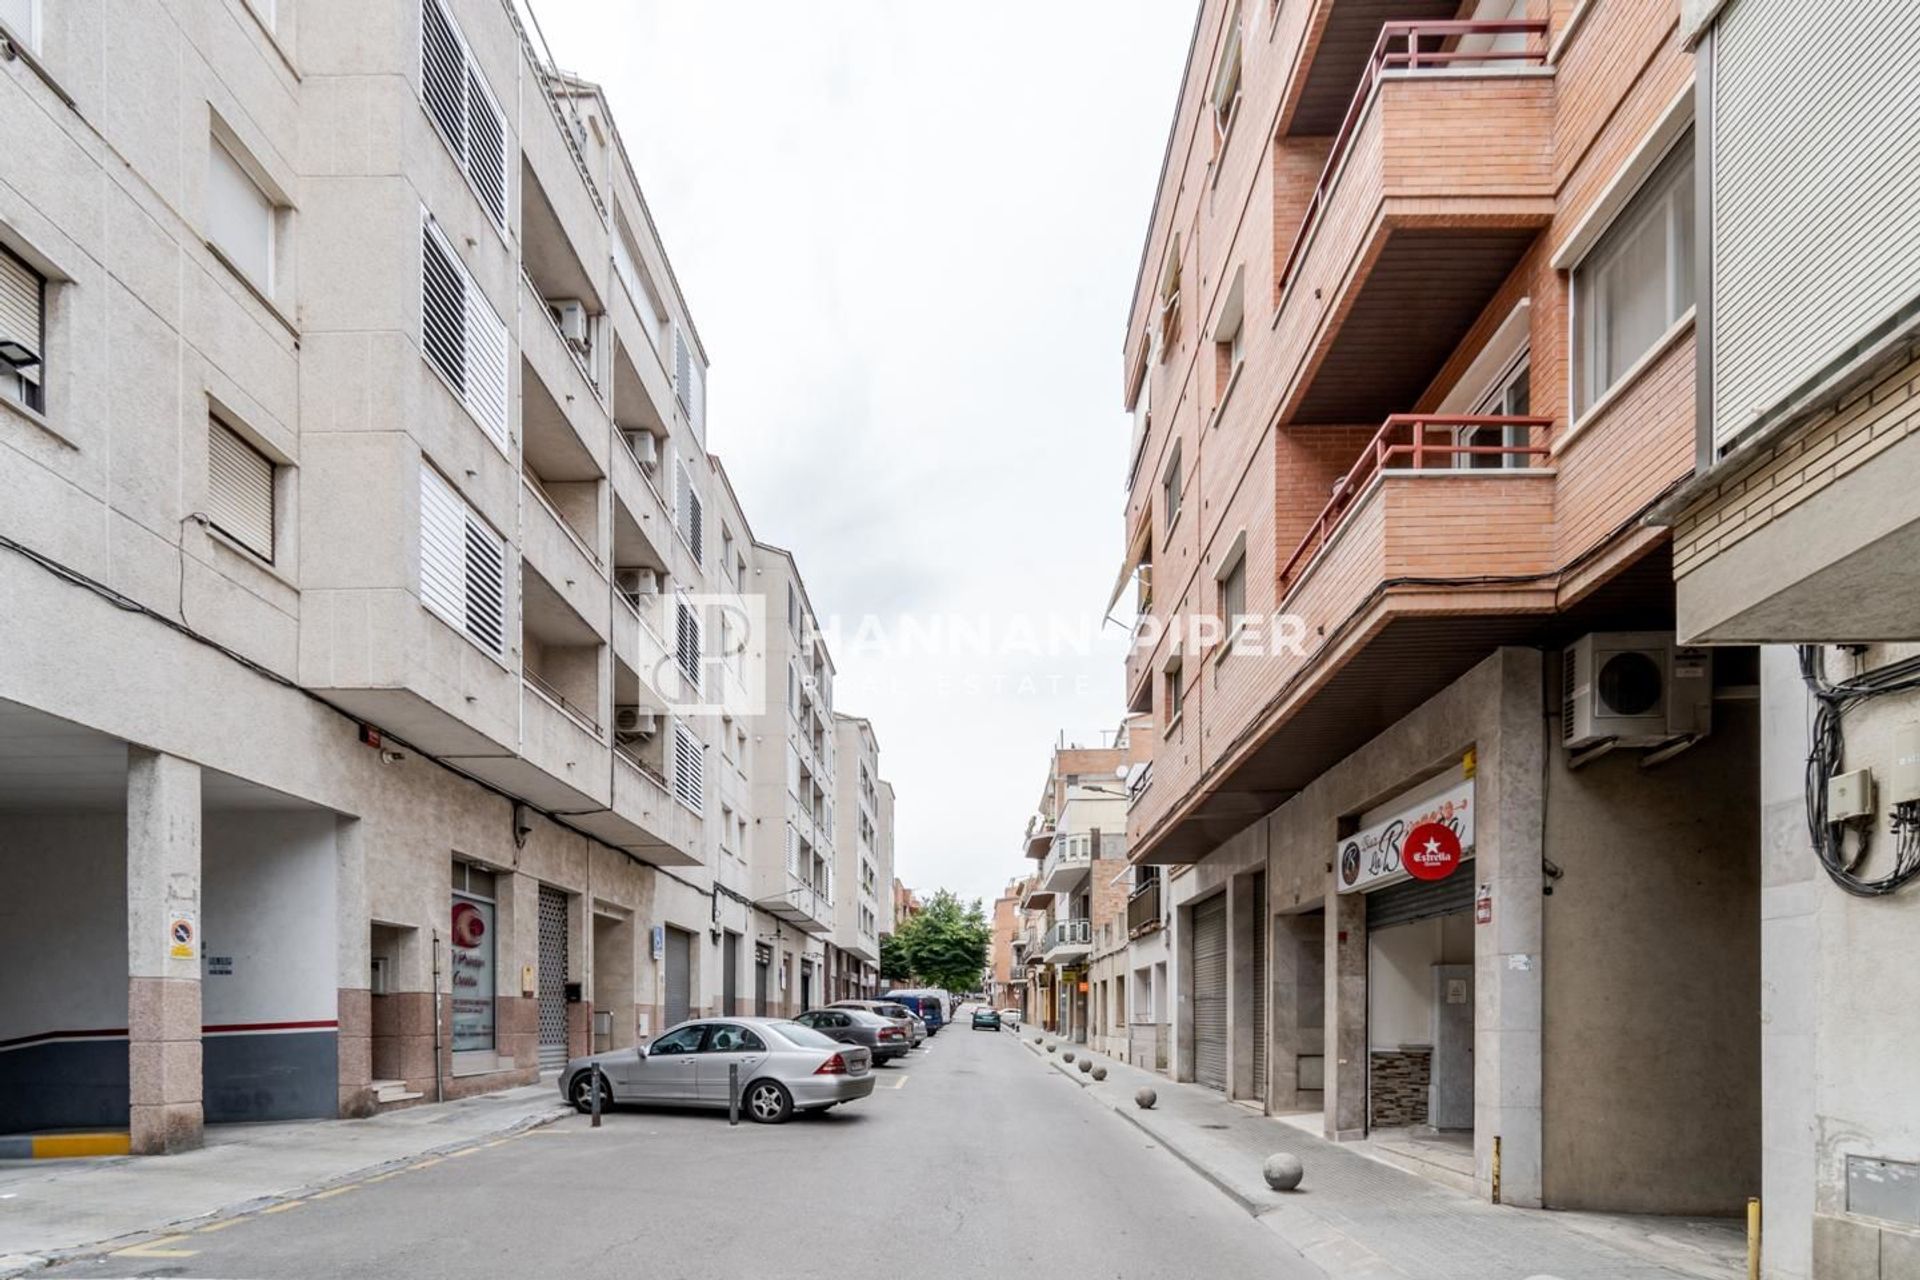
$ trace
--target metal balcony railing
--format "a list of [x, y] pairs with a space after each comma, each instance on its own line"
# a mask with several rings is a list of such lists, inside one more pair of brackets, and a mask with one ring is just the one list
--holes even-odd
[[[1551, 452], [1544, 436], [1554, 421], [1548, 417], [1489, 415], [1406, 415], [1391, 415], [1349, 471], [1335, 484], [1332, 496], [1282, 568], [1279, 577], [1282, 594], [1292, 586], [1305, 566], [1328, 542], [1373, 477], [1395, 465], [1416, 470], [1471, 468], [1477, 459], [1508, 470], [1536, 468]], [[1527, 430], [1529, 443], [1522, 445], [1482, 445], [1461, 443], [1483, 428], [1503, 435], [1514, 428]]]
[[1127, 928], [1130, 936], [1161, 923], [1161, 881], [1156, 877], [1137, 889], [1130, 895], [1127, 906]]
[[1090, 947], [1092, 942], [1092, 925], [1090, 919], [1082, 918], [1057, 921], [1048, 933], [1048, 951], [1062, 948]]
[[530, 668], [523, 670], [523, 677], [527, 685], [556, 706], [581, 727], [597, 738], [601, 736], [601, 726], [595, 717], [570, 701], [549, 683]]
[[[1464, 65], [1542, 65], [1546, 62], [1548, 22], [1541, 20], [1476, 21], [1472, 20], [1391, 21], [1384, 25], [1307, 207], [1282, 269], [1275, 281], [1275, 298], [1284, 297], [1313, 230], [1329, 203], [1331, 192], [1366, 108], [1385, 71], [1439, 70]], [[1500, 36], [1527, 36], [1524, 49], [1500, 48]], [[1486, 37], [1486, 48], [1460, 48], [1463, 39]]]
[[1056, 872], [1078, 866], [1090, 865], [1092, 857], [1092, 839], [1090, 833], [1056, 835], [1042, 866], [1041, 879], [1042, 884], [1049, 883]]

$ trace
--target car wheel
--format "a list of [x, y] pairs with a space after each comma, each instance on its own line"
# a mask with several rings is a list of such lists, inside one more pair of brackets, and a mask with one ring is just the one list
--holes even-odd
[[[582, 1072], [573, 1081], [569, 1091], [570, 1101], [580, 1113], [592, 1113], [593, 1072]], [[613, 1102], [610, 1087], [603, 1081], [600, 1093], [601, 1110], [605, 1112], [611, 1110]]]
[[769, 1124], [782, 1123], [790, 1117], [793, 1109], [790, 1095], [782, 1085], [773, 1080], [760, 1080], [749, 1085], [744, 1096], [745, 1108], [750, 1118], [756, 1123]]

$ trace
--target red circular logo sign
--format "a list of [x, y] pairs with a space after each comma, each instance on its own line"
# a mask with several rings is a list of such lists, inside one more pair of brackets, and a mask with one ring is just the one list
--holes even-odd
[[1403, 845], [1402, 864], [1415, 879], [1436, 881], [1448, 877], [1459, 865], [1463, 854], [1459, 838], [1454, 831], [1438, 822], [1428, 822], [1417, 825], [1409, 832]]
[[485, 920], [478, 908], [467, 902], [455, 902], [452, 912], [452, 925], [453, 945], [466, 950], [479, 946], [486, 932]]

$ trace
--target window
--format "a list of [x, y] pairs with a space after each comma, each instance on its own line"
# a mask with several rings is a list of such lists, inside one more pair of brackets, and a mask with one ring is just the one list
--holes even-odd
[[1216, 70], [1211, 98], [1212, 113], [1215, 130], [1215, 155], [1221, 150], [1231, 130], [1241, 100], [1242, 64], [1242, 25], [1240, 12], [1237, 7], [1229, 19], [1226, 44]]
[[208, 484], [207, 517], [216, 528], [270, 564], [274, 559], [274, 490], [275, 470], [273, 462], [222, 422], [210, 418], [208, 434]]
[[675, 388], [676, 399], [687, 415], [689, 423], [698, 431], [704, 428], [704, 384], [705, 370], [682, 329], [676, 325], [674, 354]]
[[[1523, 417], [1530, 414], [1530, 360], [1524, 351], [1475, 407], [1474, 415]], [[1530, 429], [1523, 425], [1461, 427], [1456, 433], [1456, 444], [1467, 447], [1526, 448], [1530, 442]], [[1455, 455], [1455, 467], [1462, 469], [1510, 469], [1527, 467], [1531, 461], [1527, 454], [1478, 454], [1463, 453]]]
[[422, 0], [421, 97], [429, 114], [492, 221], [504, 231], [507, 226], [507, 175], [504, 117], [492, 98], [459, 30], [439, 0]]
[[452, 1049], [456, 1052], [485, 1051], [495, 1048], [495, 884], [493, 873], [467, 863], [455, 862], [452, 869], [450, 948], [454, 979], [451, 997]]
[[422, 603], [495, 657], [504, 657], [504, 542], [459, 496], [450, 484], [423, 460], [421, 467], [421, 514], [420, 587]]
[[703, 542], [704, 516], [702, 500], [693, 483], [691, 474], [683, 463], [676, 465], [676, 527], [698, 563], [704, 565]]
[[1217, 578], [1217, 586], [1221, 621], [1225, 629], [1221, 652], [1222, 657], [1232, 651], [1247, 615], [1246, 598], [1246, 560], [1244, 549], [1233, 554]]
[[507, 330], [433, 222], [423, 210], [422, 321], [422, 350], [426, 358], [444, 377], [485, 432], [504, 453], [509, 448], [508, 415], [509, 352]]
[[1573, 348], [1577, 413], [1597, 403], [1694, 305], [1694, 238], [1693, 133], [1688, 131], [1574, 272], [1575, 323]]
[[1174, 233], [1163, 270], [1159, 292], [1160, 312], [1160, 332], [1159, 351], [1162, 361], [1178, 346], [1180, 331], [1181, 273], [1180, 251], [1181, 247], [1179, 234]]
[[790, 581], [787, 586], [788, 621], [791, 632], [797, 639], [801, 634], [799, 601], [796, 588]]
[[721, 572], [727, 575], [737, 590], [741, 585], [739, 577], [735, 570], [734, 538], [730, 530], [722, 525]]
[[22, 41], [30, 51], [38, 51], [38, 16], [39, 0], [0, 0], [0, 24]]
[[275, 205], [223, 140], [213, 136], [209, 141], [208, 236], [226, 259], [264, 293], [271, 297], [274, 287]]
[[704, 746], [684, 723], [676, 721], [674, 725], [673, 748], [673, 782], [676, 799], [697, 812], [702, 809], [704, 796]]
[[689, 687], [692, 701], [700, 697], [702, 685], [701, 652], [701, 625], [698, 613], [682, 596], [676, 600], [676, 662]]
[[1168, 532], [1174, 527], [1180, 513], [1182, 489], [1182, 463], [1180, 446], [1176, 443], [1162, 478], [1164, 527]]
[[1171, 729], [1179, 719], [1183, 709], [1184, 693], [1182, 685], [1182, 660], [1177, 656], [1168, 661], [1163, 671], [1165, 714], [1164, 729]]
[[667, 1056], [699, 1053], [708, 1030], [707, 1025], [700, 1024], [680, 1028], [655, 1039], [647, 1050], [649, 1056]]
[[0, 248], [0, 396], [39, 412], [44, 409], [44, 373], [46, 284], [44, 278], [5, 248]]
[[1244, 310], [1244, 296], [1243, 291], [1244, 267], [1236, 269], [1214, 328], [1216, 364], [1215, 377], [1215, 406], [1224, 401], [1243, 360]]
[[711, 1053], [763, 1052], [767, 1049], [764, 1041], [751, 1030], [743, 1027], [723, 1024], [711, 1027], [704, 1047], [700, 1052]]

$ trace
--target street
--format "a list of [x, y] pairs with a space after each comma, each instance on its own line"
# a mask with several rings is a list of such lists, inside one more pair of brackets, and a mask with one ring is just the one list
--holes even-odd
[[62, 1277], [178, 1276], [252, 1278], [435, 1276], [972, 1276], [1007, 1275], [1308, 1277], [1319, 1274], [1229, 1199], [1024, 1049], [1011, 1034], [974, 1032], [953, 1026], [903, 1062], [883, 1067], [874, 1097], [821, 1116], [772, 1127], [728, 1122], [712, 1112], [617, 1111], [595, 1132], [584, 1115], [244, 1216], [41, 1274]]

